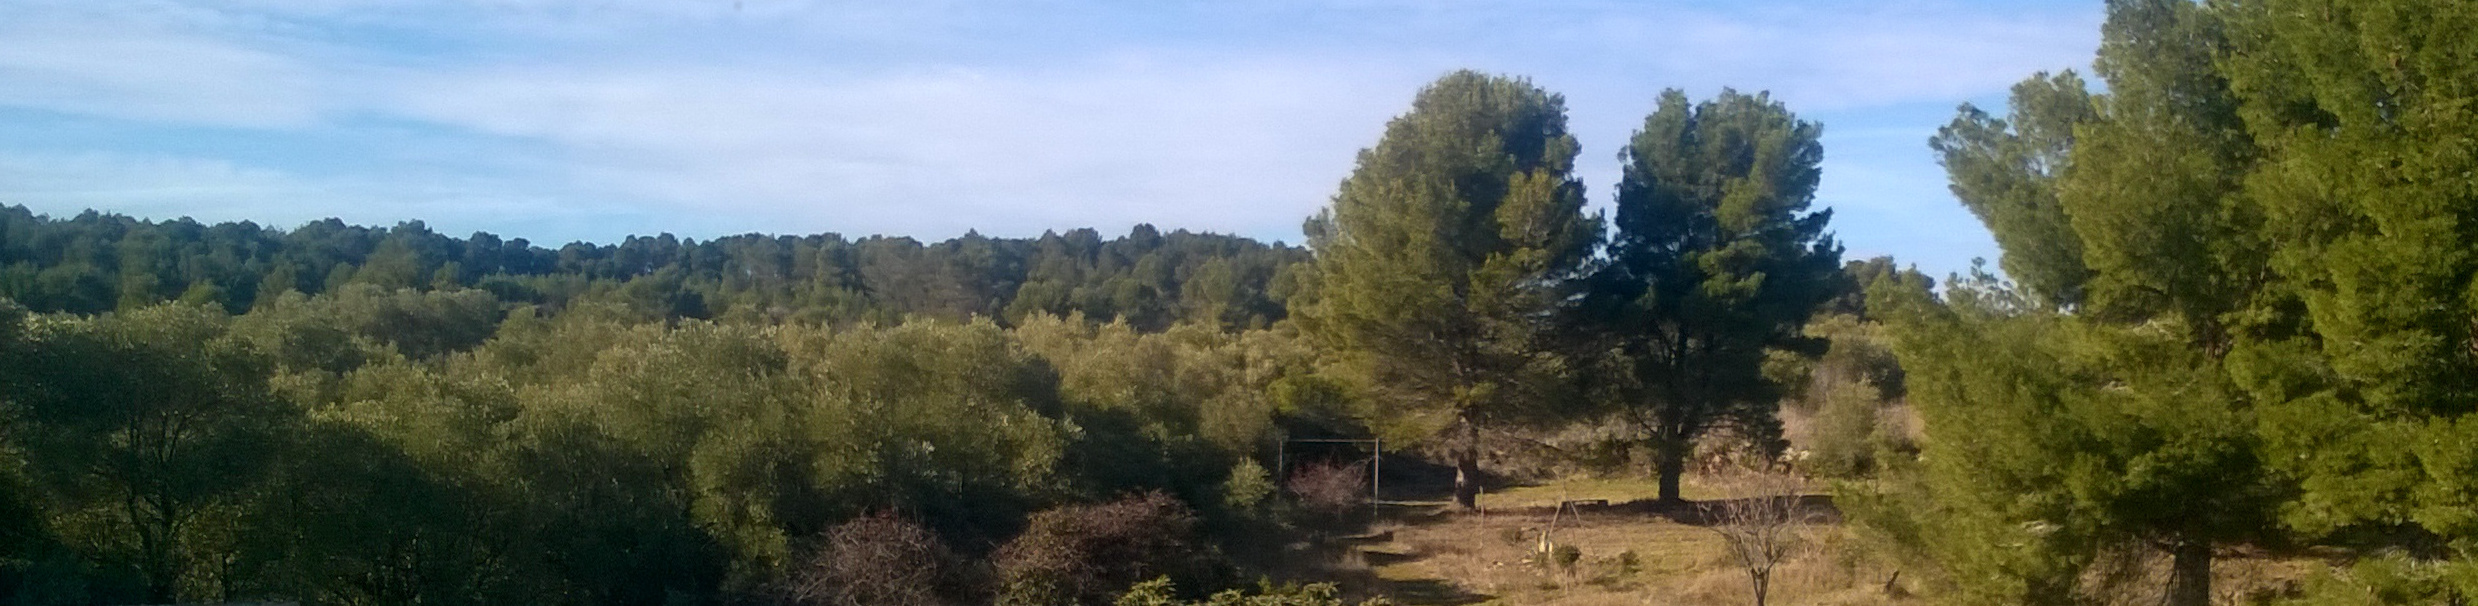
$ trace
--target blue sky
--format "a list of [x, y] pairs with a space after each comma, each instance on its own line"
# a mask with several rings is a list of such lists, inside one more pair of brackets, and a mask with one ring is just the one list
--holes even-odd
[[846, 2], [783, 0], [0, 0], [0, 201], [62, 216], [91, 208], [150, 218], [246, 219], [281, 228], [328, 216], [371, 225], [419, 218], [450, 235], [482, 230], [549, 244], [667, 232], [698, 239], [746, 232], [1018, 236], [1089, 225], [1116, 234], [1138, 222], [1299, 242], [1299, 228], [1422, 83], [1457, 67], [1520, 75], [1564, 96], [1584, 154], [1579, 172], [1601, 206], [1617, 177], [1616, 151], [1665, 87], [1705, 98], [1724, 87], [1769, 91], [1827, 129], [1823, 204], [1836, 208], [1835, 229], [1854, 257], [1889, 254], [1939, 275], [1996, 253], [1984, 230], [1952, 200], [1924, 142], [1961, 101], [1999, 107], [2006, 87], [2035, 71], [2085, 67], [2097, 43], [2099, 2], [1904, 1], [1696, 2], [1405, 0]]

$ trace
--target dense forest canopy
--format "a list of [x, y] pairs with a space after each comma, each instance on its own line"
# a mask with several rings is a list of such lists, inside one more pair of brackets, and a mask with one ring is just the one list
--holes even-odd
[[630, 237], [617, 244], [573, 243], [554, 249], [479, 231], [461, 240], [435, 232], [418, 220], [388, 228], [353, 226], [329, 218], [284, 231], [245, 222], [204, 225], [188, 219], [152, 221], [90, 211], [66, 219], [38, 215], [23, 206], [0, 207], [0, 293], [35, 311], [92, 314], [171, 301], [214, 304], [238, 314], [292, 291], [315, 295], [365, 283], [386, 291], [479, 289], [505, 301], [559, 309], [584, 300], [621, 302], [648, 317], [841, 323], [923, 316], [958, 320], [978, 316], [1013, 320], [1040, 313], [1126, 321], [1153, 331], [1184, 320], [1240, 328], [1263, 327], [1285, 317], [1286, 268], [1309, 257], [1303, 249], [1239, 237], [1137, 226], [1126, 235], [1108, 239], [1088, 228], [1024, 239], [988, 238], [975, 233], [934, 244], [898, 237], [739, 235], [698, 242], [668, 235]]

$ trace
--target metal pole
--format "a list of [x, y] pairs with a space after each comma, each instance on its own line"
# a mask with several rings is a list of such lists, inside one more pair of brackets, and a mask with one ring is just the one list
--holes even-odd
[[1272, 474], [1274, 481], [1278, 487], [1287, 477], [1287, 445], [1290, 441], [1286, 439], [1277, 445], [1277, 464]]

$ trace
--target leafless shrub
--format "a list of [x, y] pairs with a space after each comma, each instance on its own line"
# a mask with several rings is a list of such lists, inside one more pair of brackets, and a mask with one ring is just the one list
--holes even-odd
[[1702, 513], [1709, 529], [1721, 536], [1732, 561], [1746, 574], [1756, 606], [1764, 606], [1767, 602], [1774, 568], [1792, 555], [1801, 542], [1801, 525], [1806, 521], [1800, 507], [1802, 484], [1795, 477], [1784, 474], [1744, 474], [1725, 481], [1735, 498], [1703, 503]]
[[1322, 463], [1305, 466], [1294, 473], [1287, 482], [1287, 488], [1297, 497], [1301, 508], [1320, 517], [1338, 519], [1367, 504], [1369, 479], [1367, 463]]
[[951, 588], [949, 573], [954, 558], [933, 534], [920, 526], [888, 514], [856, 518], [827, 531], [821, 546], [797, 575], [789, 591], [792, 603], [805, 605], [862, 606], [931, 606], [950, 603], [939, 594], [939, 588]]
[[1005, 605], [1109, 604], [1112, 594], [1157, 576], [1194, 577], [1203, 567], [1204, 558], [1191, 539], [1197, 518], [1185, 504], [1159, 491], [1106, 504], [1063, 507], [1034, 514], [1026, 531], [999, 549], [994, 562], [1001, 585], [998, 603]]

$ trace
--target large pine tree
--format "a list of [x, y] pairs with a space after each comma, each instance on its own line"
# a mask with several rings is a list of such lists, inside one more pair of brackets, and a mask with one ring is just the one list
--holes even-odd
[[1955, 523], [1944, 556], [1985, 600], [2036, 601], [2074, 589], [2078, 573], [2108, 550], [2129, 544], [2171, 555], [2166, 603], [2197, 606], [2210, 602], [2214, 552], [2228, 545], [2264, 538], [2283, 489], [2261, 464], [2251, 401], [2230, 380], [2228, 355], [2246, 343], [2295, 331], [2294, 315], [2276, 294], [2260, 232], [2261, 210], [2239, 187], [2260, 156], [2238, 116], [2239, 101], [2217, 68], [2232, 35], [2215, 9], [2182, 0], [2112, 0], [2095, 70], [2108, 93], [2085, 97], [2078, 80], [2037, 75], [2015, 88], [2015, 132], [2001, 132], [1971, 107], [1934, 141], [1954, 179], [1954, 188], [1996, 236], [2020, 290], [1983, 276], [1955, 294], [1951, 309], [1905, 314], [1894, 322], [1915, 402], [1938, 438], [1928, 450], [1929, 486]]
[[1820, 176], [1820, 125], [1802, 120], [1768, 96], [1726, 91], [1710, 101], [1692, 105], [1682, 91], [1668, 90], [1622, 154], [1624, 175], [1617, 194], [1617, 231], [1581, 309], [1592, 351], [1604, 369], [1603, 393], [1616, 411], [1639, 431], [1652, 447], [1663, 501], [1679, 500], [1679, 481], [1695, 437], [1721, 426], [1768, 444], [1779, 437], [1778, 387], [1761, 370], [1768, 350], [1806, 345], [1800, 330], [1814, 310], [1832, 297], [1840, 269], [1840, 248], [1825, 231], [1831, 212], [1809, 210]]
[[1542, 346], [1556, 304], [1566, 297], [1600, 230], [1598, 220], [1582, 214], [1583, 187], [1572, 175], [1578, 144], [1567, 132], [1563, 99], [1522, 80], [1459, 70], [1420, 90], [1410, 111], [1390, 121], [1380, 142], [1363, 152], [1330, 206], [1306, 224], [1315, 259], [1316, 301], [1300, 312], [1326, 343], [1363, 363], [1375, 395], [1396, 425], [1451, 443], [1458, 472], [1455, 500], [1467, 509], [1476, 505], [1480, 428], [1523, 415], [1541, 401], [1537, 376], [1557, 371], [1558, 360]]
[[2289, 338], [2245, 345], [2230, 356], [2234, 376], [2259, 402], [2265, 461], [2298, 484], [2298, 497], [2282, 510], [2285, 526], [2310, 540], [2388, 538], [2388, 551], [2421, 561], [2387, 580], [2367, 574], [2362, 579], [2406, 585], [2374, 588], [2388, 596], [2423, 596], [2428, 603], [2469, 603], [2478, 593], [2478, 415], [2478, 245], [2478, 101], [2478, 9], [2456, 0], [2374, 0], [2344, 3], [2258, 0], [2234, 3], [2223, 11], [2235, 33], [2221, 65], [2242, 102], [2239, 113], [2266, 155], [2243, 191], [2261, 205], [2272, 264], [2311, 330]]

